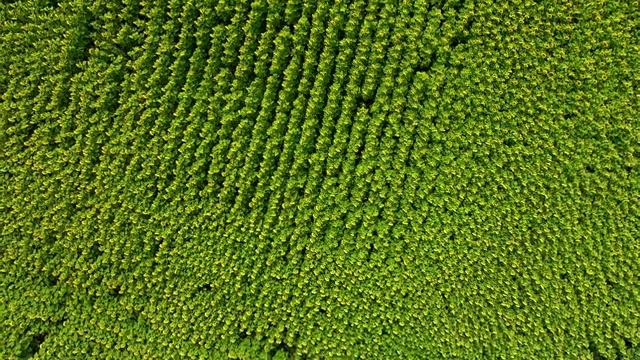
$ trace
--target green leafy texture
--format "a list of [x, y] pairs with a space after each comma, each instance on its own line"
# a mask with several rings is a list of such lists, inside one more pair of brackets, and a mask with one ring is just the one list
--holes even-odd
[[193, 359], [292, 359], [317, 358], [410, 359], [639, 359], [640, 350], [640, 7], [637, 1], [543, 0], [334, 0], [155, 0], [16, 0], [0, 5], [0, 358]]

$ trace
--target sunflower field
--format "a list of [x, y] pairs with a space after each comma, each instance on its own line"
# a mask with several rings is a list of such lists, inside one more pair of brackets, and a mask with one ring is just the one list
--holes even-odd
[[4, 0], [0, 8], [0, 359], [640, 359], [640, 1], [632, 0]]

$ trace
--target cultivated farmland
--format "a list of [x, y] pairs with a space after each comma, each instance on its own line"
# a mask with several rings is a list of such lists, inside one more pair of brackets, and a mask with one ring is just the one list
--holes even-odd
[[640, 359], [640, 2], [630, 0], [19, 0], [0, 3], [0, 358], [5, 359], [548, 359]]

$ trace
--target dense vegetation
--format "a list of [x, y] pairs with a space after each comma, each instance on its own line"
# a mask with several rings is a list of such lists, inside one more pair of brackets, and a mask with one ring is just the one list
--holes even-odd
[[0, 358], [145, 359], [227, 358], [510, 359], [640, 359], [640, 4], [634, 0], [252, 0], [18, 0], [0, 4]]

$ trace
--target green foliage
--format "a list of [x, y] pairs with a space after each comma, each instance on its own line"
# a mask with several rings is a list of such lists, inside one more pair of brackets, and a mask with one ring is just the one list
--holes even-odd
[[0, 3], [0, 359], [140, 359], [292, 359], [315, 358], [410, 359], [636, 359], [640, 358], [640, 6], [637, 1], [547, 0], [335, 0], [156, 0], [20, 0]]

